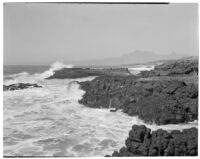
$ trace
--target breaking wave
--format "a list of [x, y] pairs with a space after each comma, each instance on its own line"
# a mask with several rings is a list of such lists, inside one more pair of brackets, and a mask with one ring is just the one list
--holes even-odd
[[59, 69], [66, 68], [71, 68], [74, 66], [70, 64], [71, 65], [66, 65], [60, 62], [57, 62], [53, 63], [50, 67], [50, 69], [39, 75], [43, 78], [47, 78], [53, 75], [54, 73], [54, 71], [61, 70]]
[[16, 74], [8, 75], [4, 76], [4, 85], [8, 85], [18, 83], [38, 83], [36, 82], [41, 81], [53, 75], [55, 70], [56, 71], [64, 68], [72, 68], [73, 66], [72, 64], [66, 65], [64, 63], [60, 62], [53, 62], [55, 63], [51, 64], [50, 68], [44, 72], [42, 73], [29, 74], [28, 72], [24, 72]]

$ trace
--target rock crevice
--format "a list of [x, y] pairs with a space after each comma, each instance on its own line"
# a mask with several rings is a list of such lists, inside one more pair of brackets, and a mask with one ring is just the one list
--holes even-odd
[[173, 80], [169, 81], [144, 81], [136, 80], [139, 78], [132, 76], [124, 77], [102, 76], [98, 77], [92, 81], [81, 82], [81, 88], [86, 92], [81, 100], [79, 101], [80, 103], [93, 108], [99, 108], [103, 107], [106, 108], [113, 107], [117, 109], [121, 109], [125, 113], [132, 116], [138, 116], [146, 122], [151, 123], [155, 122], [157, 124], [173, 124], [191, 121], [198, 119], [198, 91], [197, 87], [193, 84], [187, 84], [182, 81]]
[[177, 130], [174, 130], [170, 132], [170, 133], [164, 130], [160, 129], [155, 131], [150, 132], [152, 131], [150, 129], [143, 125], [133, 125], [128, 137], [125, 142], [125, 146], [123, 147], [118, 151], [113, 151], [115, 152], [111, 155], [114, 157], [133, 156], [197, 156], [198, 154], [198, 132], [197, 128], [184, 129], [182, 132]]

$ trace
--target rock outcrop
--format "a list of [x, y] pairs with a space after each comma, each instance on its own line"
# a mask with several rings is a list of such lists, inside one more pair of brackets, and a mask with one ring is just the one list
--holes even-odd
[[178, 60], [174, 60], [166, 62], [163, 64], [156, 66], [154, 70], [148, 71], [142, 71], [140, 74], [140, 76], [145, 77], [162, 76], [166, 76], [183, 75], [198, 75], [198, 58], [194, 59], [190, 59], [186, 58], [184, 59]]
[[130, 75], [130, 73], [127, 68], [112, 68], [98, 69], [82, 68], [66, 68], [59, 70], [55, 71], [53, 75], [48, 78], [48, 79], [52, 79], [57, 78], [57, 79], [74, 78], [81, 78], [91, 76], [98, 76], [107, 75], [118, 76], [118, 75], [122, 76], [126, 76]]
[[[170, 133], [166, 131], [161, 129], [154, 131], [151, 132], [151, 130], [147, 128], [143, 125], [133, 125], [128, 137], [125, 142], [125, 146], [120, 149], [119, 152], [115, 151], [112, 155], [112, 157], [143, 156], [197, 156], [198, 154], [198, 132], [197, 128], [184, 129], [182, 132], [177, 130], [174, 130], [170, 132]], [[109, 157], [109, 155], [106, 156]]]
[[[136, 116], [148, 123], [154, 123], [159, 125], [164, 124], [175, 124], [198, 120], [198, 81], [192, 81], [189, 77], [195, 80], [198, 78], [198, 60], [189, 60], [185, 59], [183, 60], [179, 60], [168, 62], [162, 65], [156, 66], [155, 70], [149, 71], [144, 71], [138, 76], [122, 76], [102, 75], [91, 81], [81, 82], [80, 83], [81, 88], [85, 91], [83, 98], [79, 101], [80, 103], [93, 108], [115, 108], [110, 110], [113, 111], [119, 109], [131, 116]], [[112, 155], [112, 157], [140, 156], [197, 156], [198, 152], [198, 132], [197, 128], [184, 129], [183, 131], [174, 130], [170, 132], [161, 129], [151, 132], [151, 130], [142, 125], [140, 126], [134, 125], [129, 133], [129, 136], [124, 144], [127, 145], [123, 147], [117, 152], [116, 150]]]
[[173, 124], [186, 122], [196, 120], [198, 117], [198, 88], [193, 84], [187, 84], [182, 81], [173, 80], [169, 81], [149, 81], [142, 81], [138, 78], [134, 76], [123, 77], [119, 76], [118, 77], [108, 76], [102, 76], [98, 77], [92, 81], [81, 82], [80, 84], [82, 89], [86, 91], [82, 99], [79, 101], [80, 103], [93, 108], [99, 108], [103, 107], [106, 108], [113, 107], [117, 109], [122, 109], [124, 113], [133, 116], [137, 116], [142, 119], [146, 122], [151, 123], [155, 122], [157, 124]]
[[17, 90], [31, 88], [39, 88], [43, 87], [38, 85], [38, 84], [22, 83], [16, 83], [18, 84], [4, 85], [3, 86], [3, 91], [7, 91], [11, 90], [14, 91], [12, 90]]

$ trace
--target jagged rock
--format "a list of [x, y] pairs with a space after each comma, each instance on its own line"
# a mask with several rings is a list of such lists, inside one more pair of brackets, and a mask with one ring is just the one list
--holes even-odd
[[14, 90], [25, 89], [30, 88], [34, 88], [32, 87], [36, 88], [40, 88], [43, 87], [38, 85], [38, 84], [24, 83], [16, 83], [18, 84], [13, 84], [9, 85], [5, 86], [7, 85], [3, 85], [3, 91]]
[[80, 82], [81, 88], [86, 92], [83, 97], [79, 102], [87, 106], [95, 108], [99, 108], [103, 107], [105, 108], [114, 107], [117, 109], [122, 109], [124, 113], [126, 113], [133, 116], [136, 115], [138, 116], [146, 122], [154, 122], [157, 124], [168, 124], [173, 123], [173, 124], [191, 121], [198, 119], [198, 88], [193, 84], [187, 84], [182, 81], [173, 80], [155, 81], [154, 80], [144, 81], [138, 80], [138, 78], [134, 76], [122, 77], [102, 76], [98, 77], [92, 81]]
[[174, 60], [167, 62], [164, 63], [164, 64], [156, 66], [154, 70], [148, 71], [142, 71], [140, 74], [140, 76], [144, 77], [161, 76], [166, 76], [183, 75], [198, 75], [198, 58], [194, 59], [189, 59], [185, 58], [187, 59], [175, 60]]
[[161, 129], [151, 132], [151, 130], [147, 128], [143, 125], [133, 125], [133, 126], [125, 143], [126, 147], [122, 147], [119, 151], [120, 152], [115, 151], [112, 155], [114, 157], [136, 156], [197, 156], [198, 154], [198, 132], [197, 128], [184, 129], [182, 132], [175, 130], [170, 133], [166, 131]]

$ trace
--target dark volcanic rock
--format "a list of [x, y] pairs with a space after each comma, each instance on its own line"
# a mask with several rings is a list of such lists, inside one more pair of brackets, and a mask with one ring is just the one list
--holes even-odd
[[187, 59], [175, 60], [167, 62], [161, 65], [156, 66], [154, 70], [148, 71], [142, 71], [140, 74], [140, 76], [145, 77], [162, 76], [166, 76], [183, 75], [198, 75], [198, 58], [196, 59]]
[[126, 147], [122, 147], [119, 151], [120, 152], [114, 151], [112, 155], [113, 157], [138, 156], [197, 156], [198, 154], [198, 132], [197, 128], [184, 129], [182, 132], [175, 130], [170, 133], [166, 131], [161, 129], [151, 132], [151, 130], [147, 128], [143, 125], [139, 126], [137, 125], [133, 125], [132, 129], [129, 133], [129, 137], [127, 139], [125, 143]]
[[118, 76], [118, 75], [122, 76], [126, 76], [130, 75], [130, 73], [127, 68], [115, 68], [99, 69], [82, 68], [65, 68], [54, 72], [54, 74], [47, 79], [52, 79], [56, 78], [60, 79], [69, 78], [79, 78], [91, 76], [95, 76], [108, 75]]
[[3, 91], [14, 90], [24, 89], [36, 87], [34, 88], [39, 88], [43, 87], [36, 84], [24, 83], [16, 83], [18, 84], [13, 84], [6, 86], [7, 85], [3, 85]]
[[95, 108], [99, 108], [103, 107], [106, 108], [113, 107], [117, 109], [122, 109], [126, 113], [133, 116], [137, 115], [146, 122], [154, 123], [159, 124], [180, 123], [195, 120], [198, 118], [198, 89], [195, 85], [191, 84], [187, 84], [183, 82], [174, 80], [168, 81], [141, 81], [137, 80], [137, 77], [132, 76], [124, 77], [102, 76], [98, 77], [92, 81], [81, 82], [81, 88], [86, 91], [85, 95], [83, 97], [79, 102], [87, 106]]

